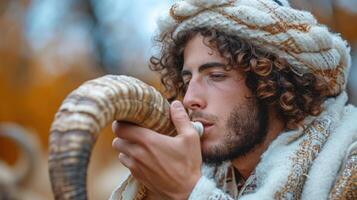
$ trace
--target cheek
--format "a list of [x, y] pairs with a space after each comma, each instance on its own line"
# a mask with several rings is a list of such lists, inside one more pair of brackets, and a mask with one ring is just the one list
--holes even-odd
[[230, 116], [233, 108], [237, 106], [245, 104], [247, 100], [247, 97], [251, 96], [252, 94], [248, 88], [244, 85], [230, 84], [226, 84], [228, 85], [221, 85], [214, 88], [211, 88], [210, 95], [212, 100], [211, 103], [214, 102], [212, 106], [215, 107], [211, 109], [214, 109], [213, 113], [219, 118], [221, 128], [224, 128], [228, 119]]
[[218, 86], [215, 88], [215, 92], [211, 92], [215, 94], [216, 101], [219, 101], [221, 105], [230, 106], [234, 106], [238, 105], [247, 101], [247, 97], [253, 96], [251, 92], [247, 87], [239, 85], [235, 85], [231, 84], [232, 85], [224, 85]]
[[210, 85], [211, 89], [215, 90], [216, 92], [217, 93], [225, 97], [230, 97], [230, 98], [234, 97], [234, 99], [238, 99], [237, 98], [246, 96], [250, 94], [252, 94], [251, 93], [250, 89], [246, 86], [244, 79], [240, 78], [230, 78], [221, 82], [211, 83]]

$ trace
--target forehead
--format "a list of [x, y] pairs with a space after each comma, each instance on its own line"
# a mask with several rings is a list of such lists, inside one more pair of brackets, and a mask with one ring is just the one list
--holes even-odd
[[206, 37], [205, 39], [201, 34], [197, 34], [191, 38], [187, 43], [184, 50], [184, 64], [183, 68], [186, 69], [196, 68], [205, 63], [213, 62], [226, 63], [228, 63], [226, 61], [215, 48], [207, 46], [208, 42]]

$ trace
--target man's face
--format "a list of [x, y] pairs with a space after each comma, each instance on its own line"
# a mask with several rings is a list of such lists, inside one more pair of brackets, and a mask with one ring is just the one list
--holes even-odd
[[184, 105], [189, 111], [190, 116], [193, 121], [199, 121], [203, 123], [204, 127], [204, 134], [201, 139], [201, 145], [204, 162], [219, 164], [218, 163], [236, 158], [246, 153], [256, 145], [262, 142], [266, 134], [267, 118], [266, 108], [260, 105], [245, 84], [245, 79], [241, 72], [235, 69], [227, 71], [223, 68], [228, 63], [217, 50], [207, 47], [203, 42], [204, 37], [197, 33], [187, 44], [184, 51], [184, 63], [182, 73], [183, 79], [187, 88], [183, 101]]

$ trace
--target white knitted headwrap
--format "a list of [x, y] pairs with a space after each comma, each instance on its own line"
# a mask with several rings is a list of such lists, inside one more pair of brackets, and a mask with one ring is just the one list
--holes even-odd
[[161, 37], [169, 37], [170, 33], [175, 37], [178, 32], [195, 28], [214, 28], [231, 35], [235, 35], [248, 41], [266, 51], [270, 52], [287, 61], [292, 66], [291, 70], [301, 76], [305, 73], [310, 72], [326, 81], [328, 88], [328, 94], [333, 95], [339, 94], [346, 86], [348, 73], [351, 63], [350, 52], [350, 48], [346, 42], [337, 34], [329, 32], [326, 26], [319, 24], [311, 13], [294, 9], [290, 7], [289, 3], [285, 0], [186, 0], [175, 2], [168, 13], [159, 19], [158, 24]]

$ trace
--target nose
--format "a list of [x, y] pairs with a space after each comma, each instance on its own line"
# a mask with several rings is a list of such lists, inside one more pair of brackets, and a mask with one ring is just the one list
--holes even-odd
[[186, 92], [184, 96], [183, 101], [184, 106], [190, 110], [197, 110], [204, 109], [206, 106], [205, 93], [205, 89], [202, 87], [197, 83], [193, 82], [193, 80], [192, 79], [187, 87], [187, 88]]

